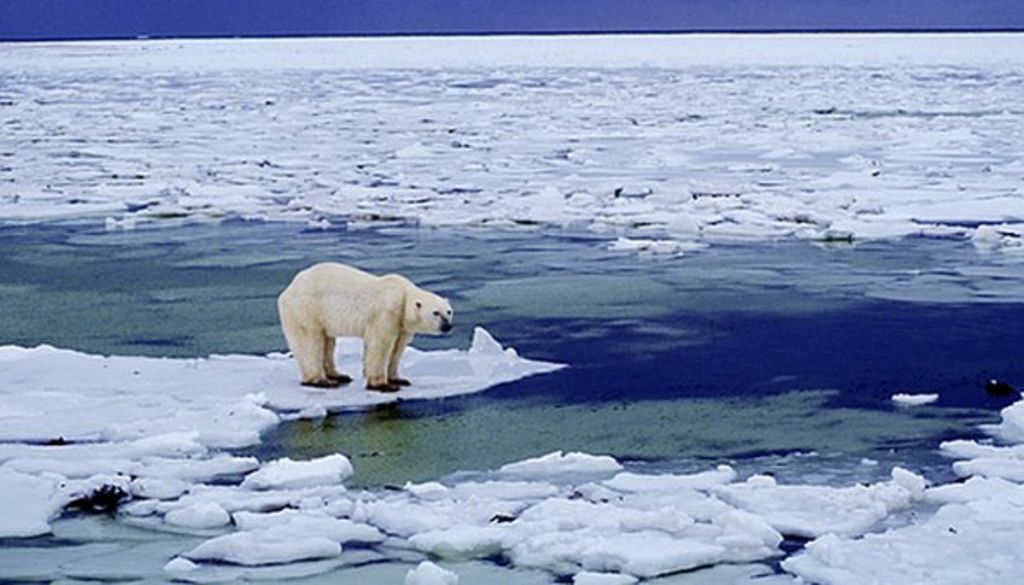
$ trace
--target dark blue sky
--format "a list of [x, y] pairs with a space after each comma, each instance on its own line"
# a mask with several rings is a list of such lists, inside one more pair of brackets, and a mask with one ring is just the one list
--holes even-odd
[[989, 30], [1024, 29], [1024, 0], [0, 0], [0, 39], [13, 40], [68, 38], [128, 38], [144, 35], [155, 37], [469, 33], [638, 31], [779, 30]]

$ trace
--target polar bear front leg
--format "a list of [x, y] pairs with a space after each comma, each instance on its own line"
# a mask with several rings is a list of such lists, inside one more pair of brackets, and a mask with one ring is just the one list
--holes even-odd
[[352, 378], [347, 375], [339, 373], [335, 364], [335, 359], [336, 339], [328, 334], [325, 339], [323, 358], [325, 376], [329, 379], [337, 382], [341, 384], [347, 384], [352, 382]]
[[402, 356], [407, 346], [413, 337], [413, 333], [403, 331], [396, 340], [393, 348], [391, 351], [388, 363], [387, 378], [388, 383], [400, 386], [409, 386], [412, 382], [399, 376], [399, 364]]
[[396, 337], [392, 328], [373, 326], [364, 334], [364, 374], [367, 380], [367, 389], [385, 392], [397, 392], [400, 387], [396, 384], [389, 383], [387, 374], [391, 352], [396, 342]]

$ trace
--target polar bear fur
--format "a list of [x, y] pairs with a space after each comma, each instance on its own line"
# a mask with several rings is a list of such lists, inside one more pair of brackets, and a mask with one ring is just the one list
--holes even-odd
[[332, 387], [351, 382], [352, 378], [338, 372], [335, 365], [335, 338], [340, 337], [361, 337], [364, 342], [364, 373], [368, 389], [393, 392], [410, 383], [399, 376], [399, 362], [406, 347], [416, 333], [439, 334], [448, 332], [452, 327], [452, 308], [446, 299], [420, 288], [404, 277], [396, 274], [378, 276], [338, 263], [320, 263], [299, 272], [278, 298], [278, 308], [283, 332], [300, 369], [303, 386]]

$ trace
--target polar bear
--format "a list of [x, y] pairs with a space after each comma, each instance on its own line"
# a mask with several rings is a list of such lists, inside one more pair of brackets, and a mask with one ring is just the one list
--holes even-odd
[[303, 386], [334, 387], [351, 382], [352, 378], [338, 372], [334, 361], [335, 337], [361, 337], [364, 342], [364, 374], [369, 390], [392, 392], [411, 383], [399, 376], [399, 362], [406, 347], [416, 333], [443, 334], [452, 330], [453, 310], [446, 299], [418, 287], [406, 278], [396, 274], [377, 276], [340, 263], [320, 263], [299, 272], [278, 298], [278, 310], [284, 335], [300, 369]]

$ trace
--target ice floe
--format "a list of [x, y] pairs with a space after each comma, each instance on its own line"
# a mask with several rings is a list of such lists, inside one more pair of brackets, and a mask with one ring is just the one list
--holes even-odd
[[783, 568], [807, 581], [829, 585], [876, 583], [932, 583], [936, 584], [989, 583], [1012, 583], [1018, 580], [1017, 560], [1024, 554], [1022, 531], [1024, 500], [1024, 437], [1019, 433], [1023, 401], [1002, 410], [1002, 423], [985, 427], [993, 436], [1013, 444], [1003, 446], [970, 440], [947, 441], [940, 446], [943, 454], [956, 459], [953, 470], [966, 479], [962, 482], [926, 488], [912, 476], [898, 481], [912, 492], [914, 498], [939, 508], [904, 520], [884, 531], [855, 536], [843, 536], [840, 531], [829, 531], [810, 542], [803, 551], [783, 561]]
[[936, 402], [939, 398], [938, 394], [931, 393], [919, 394], [897, 393], [892, 396], [891, 399], [894, 404], [901, 406], [918, 406], [930, 404]]
[[[228, 525], [227, 514], [240, 509], [260, 510], [265, 504], [245, 504], [259, 501], [292, 502], [288, 495], [323, 486], [337, 486], [354, 471], [348, 459], [341, 453], [312, 461], [277, 460], [261, 464], [256, 458], [222, 451], [259, 443], [261, 433], [276, 425], [284, 415], [318, 409], [328, 412], [365, 407], [396, 400], [434, 399], [485, 390], [493, 385], [559, 369], [560, 365], [524, 359], [497, 343], [485, 330], [477, 328], [469, 350], [422, 351], [409, 349], [405, 372], [416, 384], [395, 396], [365, 391], [358, 378], [351, 387], [328, 391], [310, 391], [298, 385], [294, 363], [286, 356], [215, 356], [204, 359], [160, 359], [115, 356], [105, 357], [49, 347], [0, 347], [4, 379], [0, 387], [0, 479], [0, 537], [46, 534], [48, 521], [66, 505], [115, 480], [126, 495], [148, 501], [175, 500], [176, 508], [162, 507], [167, 523], [196, 529]], [[210, 486], [205, 493], [196, 485], [245, 476], [241, 488], [254, 493], [248, 498]], [[361, 351], [358, 339], [339, 344], [339, 362], [357, 370]]]
[[451, 571], [445, 569], [429, 561], [423, 561], [415, 568], [410, 570], [407, 574], [404, 580], [404, 585], [458, 585], [459, 581], [458, 575]]

